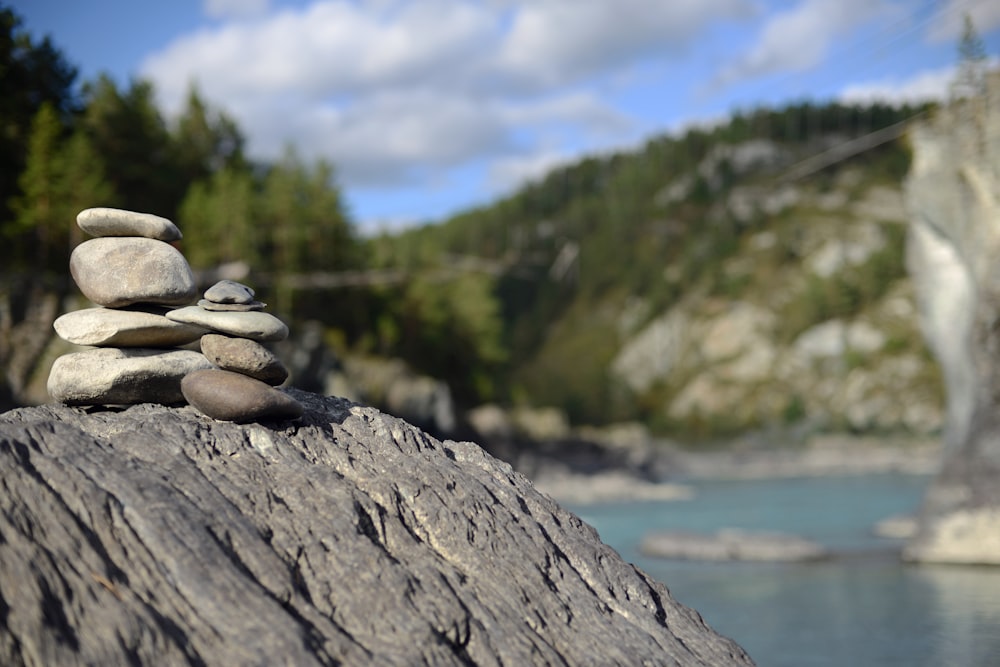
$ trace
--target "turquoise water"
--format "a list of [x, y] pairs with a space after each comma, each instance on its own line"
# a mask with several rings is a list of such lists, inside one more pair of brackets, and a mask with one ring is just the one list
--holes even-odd
[[[898, 543], [872, 535], [872, 525], [888, 516], [915, 512], [928, 479], [901, 475], [868, 476], [750, 481], [709, 481], [692, 483], [697, 492], [693, 500], [677, 502], [634, 502], [570, 507], [599, 531], [603, 540], [653, 577], [664, 582], [677, 600], [698, 610], [712, 627], [741, 644], [761, 667], [809, 667], [844, 666], [973, 667], [1000, 666], [1000, 568], [902, 565], [892, 554]], [[712, 532], [725, 527], [787, 532], [814, 539], [847, 556], [833, 561], [800, 564], [702, 563], [670, 561], [643, 557], [637, 547], [645, 532], [658, 529]]]

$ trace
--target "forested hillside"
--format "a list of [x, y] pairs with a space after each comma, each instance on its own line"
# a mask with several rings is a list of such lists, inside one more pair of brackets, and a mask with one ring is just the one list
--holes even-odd
[[[575, 423], [639, 419], [659, 430], [690, 435], [711, 435], [797, 421], [813, 415], [829, 428], [908, 427], [897, 410], [889, 420], [846, 418], [850, 398], [822, 397], [795, 379], [821, 372], [845, 382], [850, 370], [894, 358], [914, 361], [926, 377], [910, 384], [930, 404], [939, 399], [936, 380], [916, 330], [915, 319], [906, 315], [880, 329], [869, 322], [884, 309], [886, 297], [909, 300], [904, 263], [905, 216], [898, 189], [908, 167], [909, 153], [899, 125], [924, 109], [800, 103], [781, 109], [739, 113], [722, 126], [653, 138], [640, 151], [590, 158], [557, 170], [500, 202], [458, 215], [442, 223], [375, 240], [375, 260], [385, 266], [438, 267], [464, 265], [481, 270], [476, 281], [490, 283], [503, 325], [488, 330], [505, 357], [495, 374], [501, 399], [561, 407]], [[831, 331], [876, 331], [877, 349], [846, 345], [825, 360], [805, 359], [808, 371], [781, 370], [781, 358], [789, 362], [801, 335], [826, 322]], [[841, 149], [875, 133], [875, 145], [847, 158]], [[825, 162], [832, 163], [809, 174], [809, 164]], [[900, 381], [889, 369], [881, 369], [886, 380]], [[703, 350], [706, 341], [721, 349]], [[428, 363], [427, 372], [442, 372]]]
[[137, 80], [123, 90], [107, 77], [81, 84], [54, 44], [26, 35], [13, 12], [0, 6], [0, 174], [0, 266], [0, 361], [14, 397], [43, 369], [45, 337], [63, 298], [74, 293], [66, 271], [70, 251], [81, 239], [73, 220], [83, 207], [113, 206], [160, 214], [176, 221], [184, 233], [181, 249], [197, 271], [235, 270], [292, 323], [317, 322], [325, 343], [340, 356], [400, 357], [417, 371], [447, 381], [457, 405], [553, 406], [579, 425], [639, 420], [657, 432], [695, 438], [808, 422], [817, 428], [934, 430], [939, 425], [940, 383], [919, 336], [904, 264], [904, 214], [898, 189], [910, 162], [902, 124], [925, 109], [804, 103], [735, 113], [726, 123], [652, 138], [640, 150], [583, 158], [498, 201], [419, 228], [371, 238], [361, 235], [344, 207], [333, 164], [304, 162], [290, 145], [282, 161], [265, 165], [248, 160], [238, 124], [192, 89], [182, 114], [168, 119], [155, 105], [150, 84]]

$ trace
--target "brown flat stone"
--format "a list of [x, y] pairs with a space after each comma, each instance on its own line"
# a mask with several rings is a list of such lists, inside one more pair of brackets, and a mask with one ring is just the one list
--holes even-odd
[[303, 407], [297, 400], [259, 380], [234, 372], [212, 369], [195, 371], [185, 376], [181, 382], [181, 390], [185, 399], [194, 407], [207, 416], [219, 420], [239, 423], [295, 419], [303, 415]]

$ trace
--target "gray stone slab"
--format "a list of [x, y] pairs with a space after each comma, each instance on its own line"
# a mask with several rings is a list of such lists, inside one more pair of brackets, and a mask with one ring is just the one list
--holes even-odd
[[170, 220], [156, 215], [106, 207], [84, 209], [77, 215], [77, 224], [85, 232], [96, 237], [144, 237], [167, 242], [179, 240], [183, 236], [178, 227]]
[[166, 308], [135, 306], [122, 309], [114, 309], [101, 307], [78, 310], [60, 316], [53, 324], [56, 333], [64, 340], [79, 345], [106, 347], [172, 347], [194, 342], [207, 332], [205, 328], [192, 324], [176, 322], [165, 317]]
[[169, 350], [138, 348], [96, 348], [60, 356], [56, 359], [50, 372], [47, 387], [52, 398], [59, 402], [72, 405], [90, 405], [152, 403], [172, 404], [184, 402], [180, 386], [181, 380], [185, 375], [196, 370], [213, 368], [211, 364], [201, 353], [187, 350]]
[[281, 320], [265, 312], [210, 312], [195, 305], [169, 311], [166, 316], [171, 320], [198, 325], [228, 335], [247, 338], [263, 342], [284, 340], [288, 335], [288, 328]]

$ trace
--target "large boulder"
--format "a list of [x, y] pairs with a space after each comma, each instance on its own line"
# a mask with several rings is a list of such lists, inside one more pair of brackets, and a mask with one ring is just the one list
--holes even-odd
[[400, 420], [342, 400], [289, 390], [306, 408], [300, 421], [241, 424], [212, 421], [191, 408], [141, 404], [122, 410], [52, 406], [19, 409], [0, 415], [0, 664], [60, 664], [653, 665], [752, 665], [741, 647], [711, 630], [695, 612], [677, 603], [664, 586], [625, 562], [580, 519], [534, 489], [529, 481], [470, 442], [438, 441]]
[[993, 73], [984, 95], [951, 103], [912, 129], [913, 162], [906, 186], [906, 198], [911, 214], [908, 263], [917, 291], [923, 331], [942, 368], [947, 390], [947, 421], [943, 467], [927, 494], [917, 534], [906, 549], [906, 558], [917, 561], [1000, 564], [1000, 326], [1000, 178], [1000, 73]]

